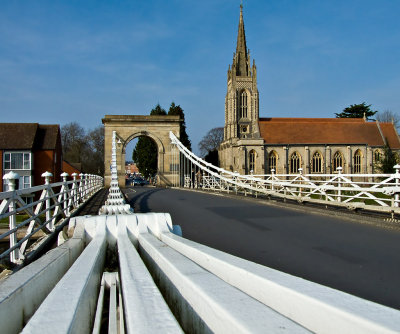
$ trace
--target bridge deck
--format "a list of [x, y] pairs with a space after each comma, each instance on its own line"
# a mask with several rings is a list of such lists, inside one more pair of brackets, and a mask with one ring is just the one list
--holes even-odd
[[400, 309], [400, 292], [398, 285], [400, 254], [399, 250], [400, 234], [399, 230], [389, 230], [369, 225], [353, 222], [337, 217], [324, 216], [301, 210], [284, 209], [278, 206], [264, 205], [265, 201], [195, 192], [185, 190], [137, 187], [124, 190], [135, 212], [169, 212], [174, 223], [181, 226], [186, 238], [257, 263], [288, 273], [395, 308]]

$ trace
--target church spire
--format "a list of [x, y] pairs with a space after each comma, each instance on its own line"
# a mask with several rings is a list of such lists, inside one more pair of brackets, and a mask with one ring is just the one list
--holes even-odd
[[240, 8], [240, 15], [238, 31], [237, 40], [237, 44], [235, 57], [236, 73], [237, 76], [249, 76], [248, 59], [248, 52], [246, 44], [245, 31], [244, 27], [243, 12], [243, 6], [241, 3]]

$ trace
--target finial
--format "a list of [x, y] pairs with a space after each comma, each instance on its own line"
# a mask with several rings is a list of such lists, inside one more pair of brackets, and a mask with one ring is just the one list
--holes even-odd
[[241, 2], [240, 7], [242, 11], [243, 8], [243, 0], [241, 0]]

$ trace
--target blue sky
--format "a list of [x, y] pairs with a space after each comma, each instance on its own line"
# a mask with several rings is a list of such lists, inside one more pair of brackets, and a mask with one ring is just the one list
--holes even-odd
[[[235, 52], [240, 0], [110, 1], [10, 1], [0, 2], [0, 106], [1, 122], [35, 122], [62, 125], [75, 120], [88, 129], [101, 125], [101, 118], [108, 114], [147, 114], [158, 102], [167, 110], [172, 101], [184, 108], [189, 136], [196, 151], [198, 143], [210, 128], [224, 125], [224, 99], [226, 92], [226, 72]], [[400, 21], [398, 17], [400, 1], [338, 0], [334, 1], [302, 0], [244, 0], [244, 16], [247, 44], [257, 64], [261, 117], [331, 117], [351, 104], [366, 102], [378, 110], [400, 111]]]

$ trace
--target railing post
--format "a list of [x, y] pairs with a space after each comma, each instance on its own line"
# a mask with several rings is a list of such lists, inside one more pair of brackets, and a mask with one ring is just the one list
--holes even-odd
[[71, 176], [73, 177], [73, 185], [71, 190], [72, 196], [73, 205], [76, 207], [78, 204], [78, 191], [77, 178], [78, 174], [77, 173], [73, 173]]
[[[400, 173], [399, 174], [400, 165], [396, 164], [394, 167], [395, 171], [395, 187], [397, 188], [399, 187], [399, 183]], [[397, 192], [395, 192], [394, 197], [394, 207], [399, 207], [399, 193]]]
[[63, 184], [64, 189], [63, 194], [63, 204], [64, 212], [65, 216], [69, 216], [68, 198], [68, 191], [67, 178], [69, 175], [68, 173], [64, 172], [60, 175], [62, 177], [64, 185]]
[[271, 182], [272, 180], [271, 185], [271, 190], [273, 191], [275, 190], [275, 186], [274, 184], [275, 182], [274, 177], [275, 169], [271, 169]]
[[235, 185], [234, 190], [235, 188], [235, 193], [237, 194], [238, 187], [237, 186], [237, 176], [238, 172], [236, 171], [234, 172], [235, 176], [234, 177]]
[[298, 169], [300, 176], [300, 186], [298, 196], [301, 197], [302, 197], [302, 188], [301, 186], [303, 182], [302, 175], [302, 173], [303, 169], [301, 168]]
[[[11, 230], [16, 227], [16, 213], [15, 194], [13, 194], [9, 206], [9, 212], [12, 213], [9, 217], [9, 229]], [[8, 185], [9, 191], [15, 192], [15, 180], [19, 179], [19, 175], [11, 170], [10, 172], [4, 175], [3, 179], [8, 181]], [[13, 263], [17, 263], [19, 259], [19, 250], [15, 248], [10, 254], [10, 261]], [[10, 235], [10, 248], [14, 247], [17, 243], [17, 231], [16, 231]]]
[[53, 220], [51, 218], [51, 214], [50, 210], [51, 202], [49, 197], [50, 191], [49, 193], [50, 183], [50, 177], [54, 176], [53, 175], [52, 173], [45, 171], [41, 176], [45, 178], [46, 192], [46, 201], [45, 199], [46, 207], [46, 220], [48, 223], [48, 228], [49, 230], [53, 230], [54, 226]]
[[340, 167], [337, 167], [337, 171], [339, 175], [338, 180], [338, 192], [337, 201], [340, 202], [341, 202], [341, 179], [342, 169], [344, 168]]
[[84, 186], [85, 178], [85, 174], [81, 173], [79, 174], [80, 178], [80, 184], [78, 190], [79, 188], [79, 193], [78, 200], [79, 202], [83, 201], [84, 195], [84, 190], [85, 190]]

